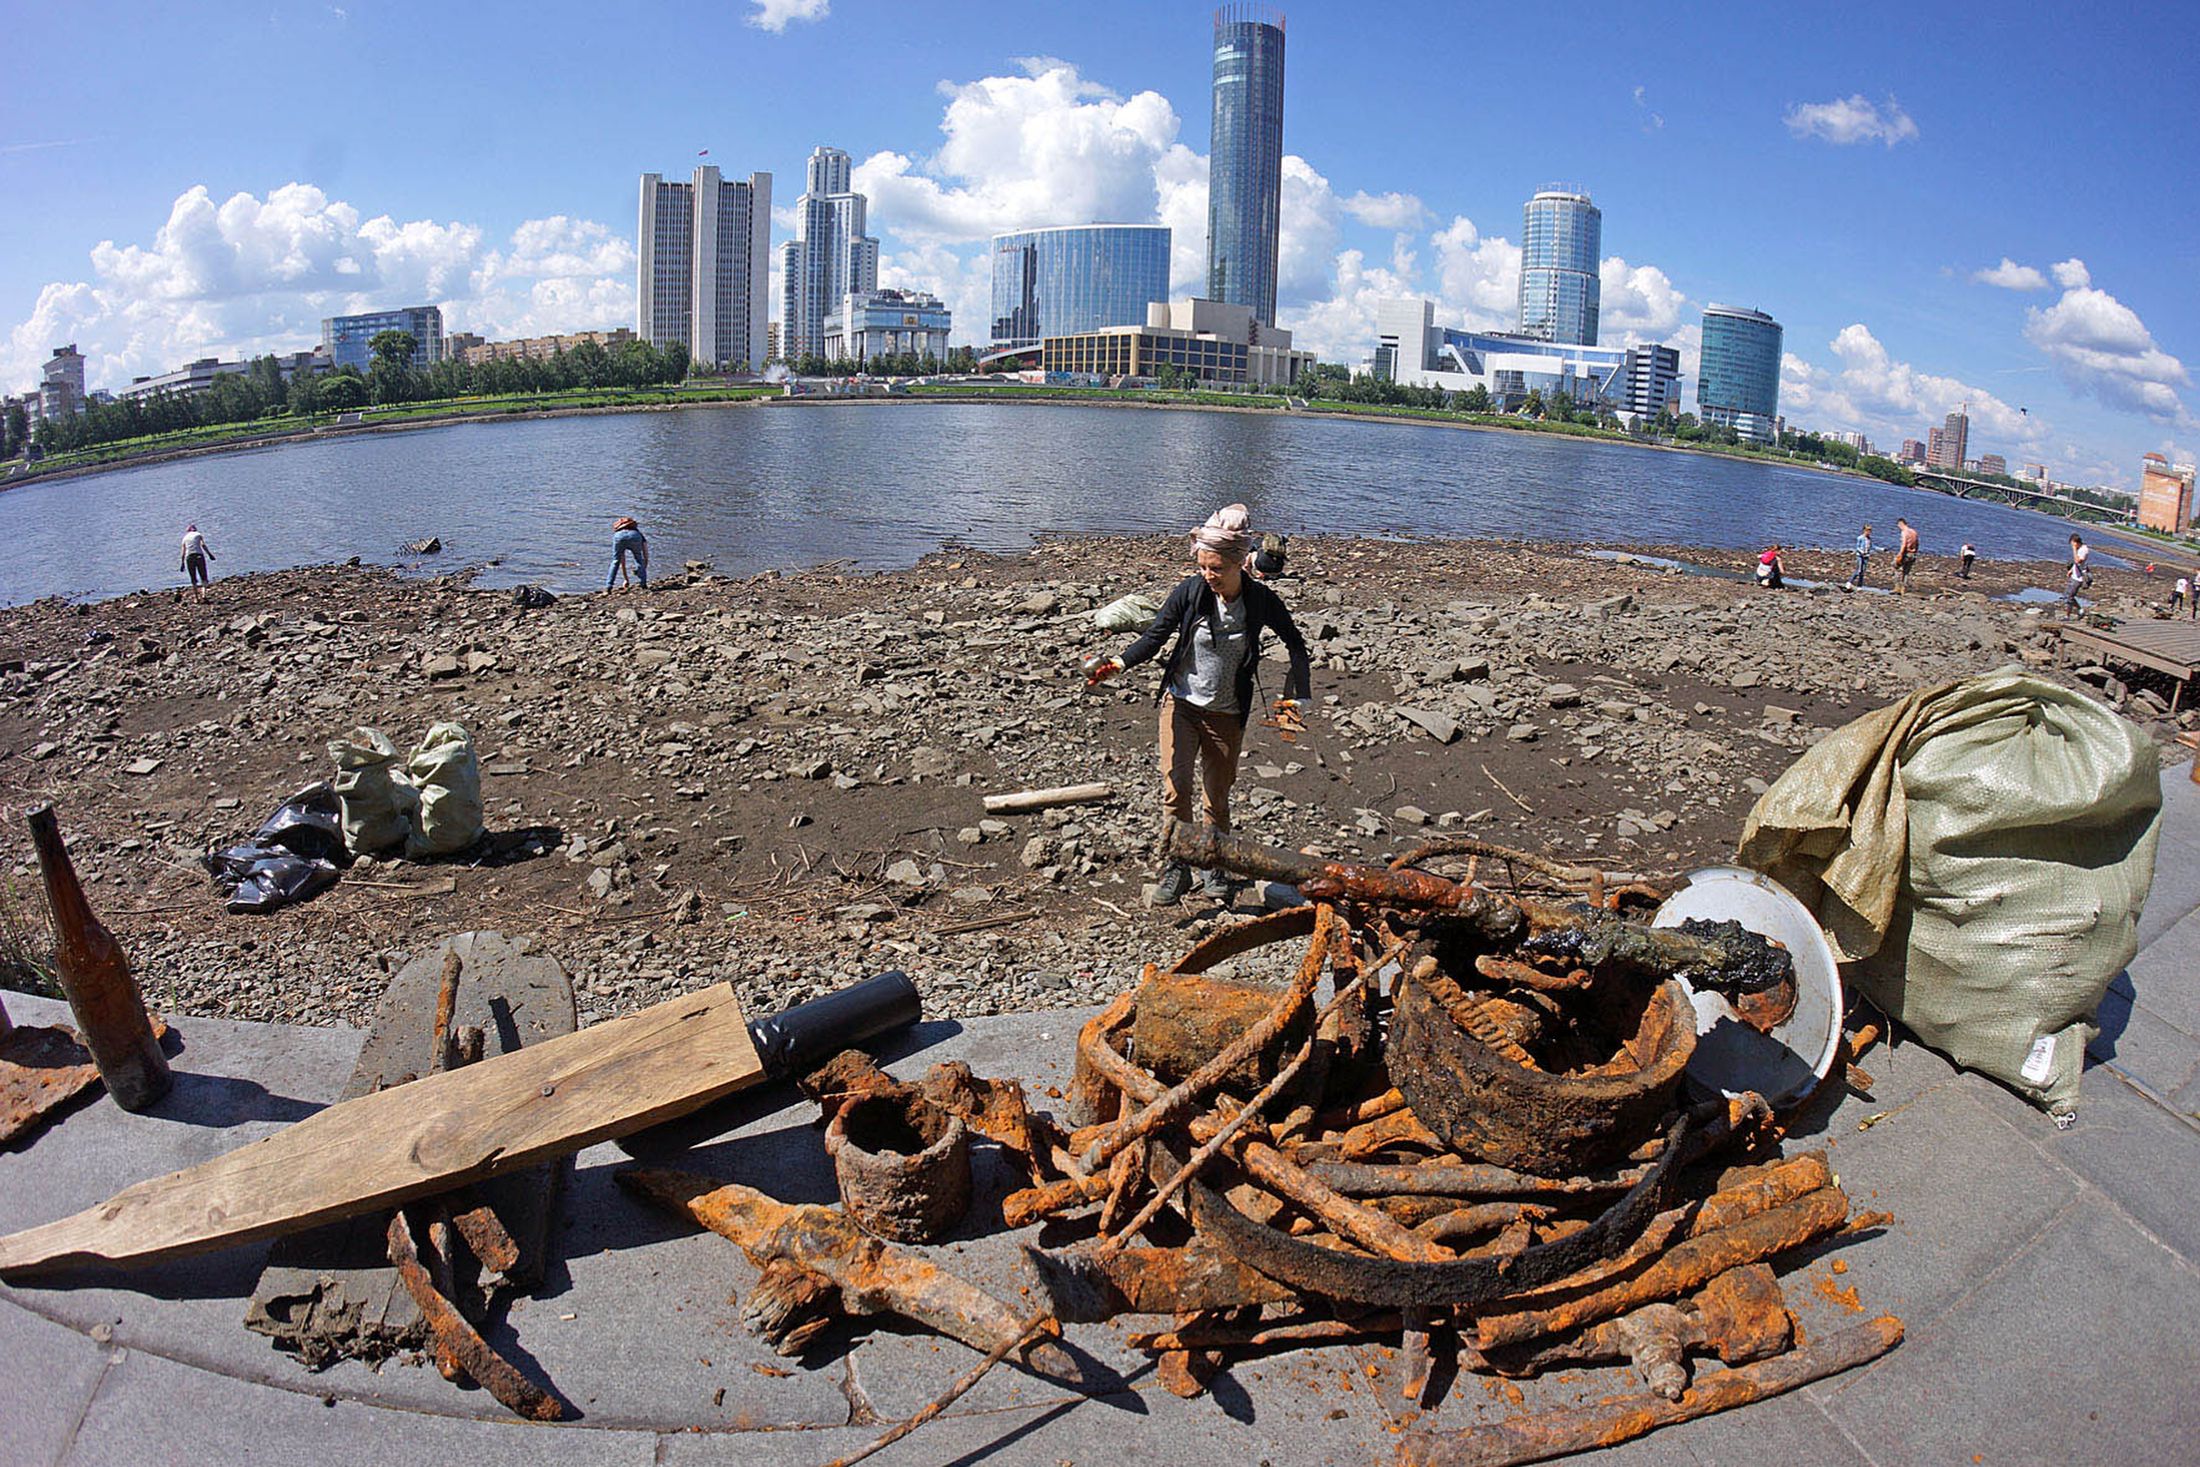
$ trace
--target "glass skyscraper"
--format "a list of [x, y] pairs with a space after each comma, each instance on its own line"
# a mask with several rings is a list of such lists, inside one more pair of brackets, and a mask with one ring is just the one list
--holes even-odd
[[1552, 342], [1593, 345], [1598, 341], [1600, 297], [1601, 214], [1585, 193], [1548, 188], [1536, 194], [1525, 206], [1519, 309], [1521, 334]]
[[996, 347], [1037, 345], [1043, 338], [1146, 323], [1148, 304], [1169, 300], [1171, 231], [1167, 226], [1094, 224], [1035, 229], [995, 236], [992, 246], [992, 342]]
[[1755, 442], [1770, 442], [1775, 436], [1783, 330], [1772, 317], [1755, 309], [1713, 304], [1704, 311], [1697, 399], [1699, 415], [1704, 421], [1734, 428], [1740, 435]]
[[1209, 194], [1207, 299], [1250, 307], [1261, 324], [1275, 325], [1279, 249], [1285, 37], [1282, 14], [1259, 6], [1228, 4], [1215, 11]]

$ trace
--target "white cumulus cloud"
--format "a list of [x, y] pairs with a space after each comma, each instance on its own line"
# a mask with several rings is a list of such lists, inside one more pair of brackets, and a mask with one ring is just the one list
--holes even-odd
[[1971, 278], [1973, 282], [2016, 291], [2029, 291], [2047, 289], [2047, 278], [2035, 267], [2020, 264], [2005, 255], [1998, 265], [1974, 272]]
[[829, 12], [829, 0], [750, 0], [755, 10], [746, 20], [749, 25], [777, 34], [783, 32], [790, 24], [822, 20]]
[[1874, 103], [1859, 93], [1825, 102], [1793, 104], [1782, 119], [1789, 130], [1799, 138], [1818, 138], [1840, 146], [1879, 140], [1889, 147], [1920, 136], [1917, 124], [1890, 94], [1883, 104]]
[[1632, 265], [1618, 256], [1605, 258], [1600, 264], [1600, 336], [1608, 339], [1627, 336], [1659, 341], [1679, 327], [1689, 308], [1689, 300], [1660, 268], [1652, 265]]
[[1373, 196], [1361, 190], [1343, 200], [1342, 207], [1356, 220], [1372, 227], [1397, 231], [1411, 230], [1422, 226], [1429, 218], [1428, 210], [1419, 198], [1413, 195], [1395, 191]]
[[2086, 287], [2091, 283], [2089, 270], [2081, 259], [2071, 258], [2050, 266], [2056, 285], [2065, 289], [2074, 289]]
[[2075, 258], [2052, 267], [2065, 292], [2052, 307], [2028, 309], [2024, 336], [2046, 355], [2069, 387], [2114, 408], [2173, 423], [2192, 422], [2177, 389], [2191, 386], [2189, 374], [2183, 362], [2160, 347], [2137, 314], [2116, 297], [2091, 285], [2089, 271]]
[[485, 229], [471, 223], [372, 216], [308, 183], [290, 183], [260, 196], [241, 192], [217, 203], [202, 185], [182, 192], [148, 242], [101, 241], [89, 251], [89, 279], [51, 282], [41, 290], [28, 315], [0, 337], [0, 384], [13, 391], [30, 383], [53, 344], [74, 340], [88, 357], [88, 381], [108, 388], [209, 355], [228, 357], [300, 349], [318, 342], [322, 316], [401, 305], [438, 304], [445, 310], [446, 328], [503, 336], [632, 324], [632, 246], [602, 224], [561, 215], [523, 222], [502, 245], [490, 245]]

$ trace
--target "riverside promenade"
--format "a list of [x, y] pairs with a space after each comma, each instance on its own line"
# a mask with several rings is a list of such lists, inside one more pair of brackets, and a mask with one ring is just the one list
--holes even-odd
[[[1894, 1214], [1884, 1232], [1844, 1241], [1837, 1281], [1821, 1256], [1783, 1264], [1787, 1299], [1813, 1335], [1855, 1320], [1832, 1296], [1852, 1286], [1866, 1314], [1900, 1314], [1908, 1339], [1877, 1364], [1787, 1396], [1578, 1460], [1623, 1463], [2166, 1463], [2200, 1459], [2200, 1207], [2200, 790], [2181, 765], [2164, 773], [2164, 835], [2139, 953], [2106, 1002], [2075, 1125], [2064, 1131], [2015, 1096], [1912, 1043], [1866, 1056], [1877, 1089], [1809, 1110], [1790, 1147], [1827, 1146], [1855, 1207]], [[810, 1106], [783, 1087], [577, 1159], [558, 1263], [541, 1295], [516, 1304], [492, 1337], [510, 1357], [554, 1383], [582, 1414], [568, 1425], [530, 1426], [422, 1366], [346, 1364], [313, 1374], [241, 1326], [265, 1244], [127, 1274], [83, 1274], [0, 1287], [0, 1464], [292, 1463], [405, 1464], [818, 1464], [856, 1449], [924, 1404], [977, 1359], [961, 1346], [883, 1324], [841, 1335], [799, 1362], [774, 1357], [740, 1327], [737, 1302], [755, 1278], [734, 1245], [645, 1211], [611, 1182], [633, 1156], [748, 1181], [789, 1200], [831, 1201], [834, 1187]], [[1121, 1374], [1120, 1390], [1088, 1400], [1007, 1369], [998, 1369], [940, 1419], [872, 1460], [882, 1463], [1342, 1463], [1386, 1461], [1407, 1420], [1391, 1351], [1341, 1347], [1240, 1362], [1192, 1402], [1164, 1391], [1117, 1325], [1072, 1327], [1069, 1345]], [[129, 1116], [101, 1097], [19, 1151], [0, 1153], [0, 1229], [15, 1230], [91, 1205], [132, 1181], [198, 1162], [268, 1133], [335, 1098], [353, 1065], [361, 1033], [182, 1018], [175, 1092], [149, 1115]], [[1047, 1087], [1065, 1084], [1078, 1010], [922, 1025], [889, 1057], [906, 1077], [945, 1057]], [[1448, 1427], [1637, 1388], [1617, 1370], [1528, 1383], [1518, 1404], [1463, 1376], [1416, 1426]], [[981, 1162], [979, 1198], [945, 1261], [1013, 1299], [1015, 1237], [994, 1236], [1002, 1178]], [[9, 993], [18, 1023], [65, 1022], [62, 1005]]]

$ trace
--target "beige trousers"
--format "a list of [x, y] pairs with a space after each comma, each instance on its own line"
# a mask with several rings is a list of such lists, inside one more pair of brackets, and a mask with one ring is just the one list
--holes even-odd
[[1230, 830], [1228, 795], [1237, 773], [1244, 727], [1235, 713], [1215, 713], [1185, 704], [1165, 694], [1159, 709], [1159, 760], [1166, 809], [1175, 819], [1189, 824], [1193, 818], [1194, 767], [1196, 762], [1204, 821], [1218, 830]]

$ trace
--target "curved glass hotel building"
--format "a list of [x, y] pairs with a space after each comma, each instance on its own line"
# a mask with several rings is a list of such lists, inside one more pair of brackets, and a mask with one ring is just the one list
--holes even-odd
[[1749, 308], [1712, 304], [1704, 311], [1697, 399], [1699, 415], [1704, 421], [1733, 427], [1739, 435], [1759, 444], [1774, 440], [1782, 346], [1782, 327], [1765, 312]]
[[1167, 226], [1095, 224], [1033, 229], [995, 236], [992, 246], [992, 343], [995, 348], [1036, 346], [1043, 338], [1065, 336], [1119, 326], [1140, 326], [1146, 322], [1150, 304], [1169, 300], [1171, 231]]
[[1519, 298], [1520, 335], [1558, 343], [1595, 345], [1599, 339], [1601, 215], [1586, 193], [1553, 188], [1538, 192], [1525, 206]]

